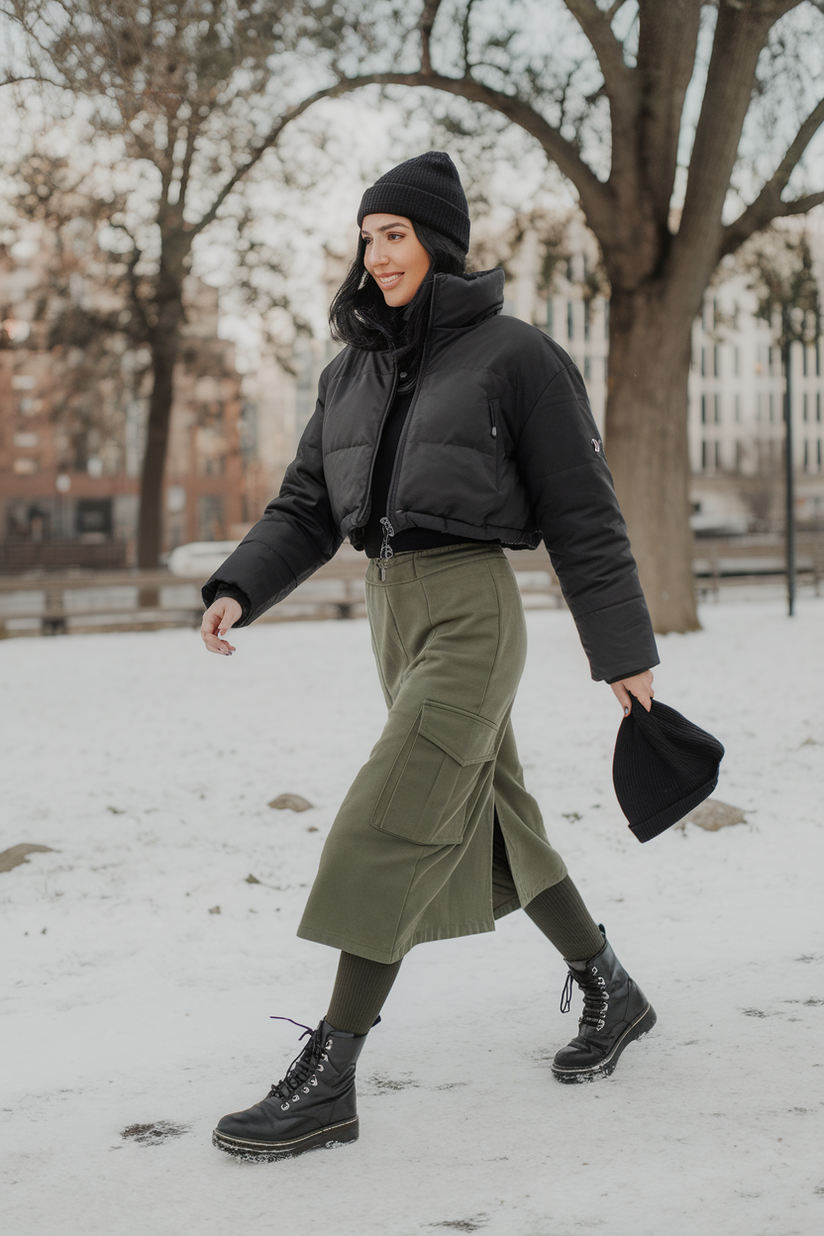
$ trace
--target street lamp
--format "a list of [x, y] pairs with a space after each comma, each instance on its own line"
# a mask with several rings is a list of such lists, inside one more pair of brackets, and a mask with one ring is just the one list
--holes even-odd
[[[781, 336], [780, 340], [784, 385], [786, 531], [785, 536], [788, 616], [794, 616], [796, 589], [796, 534], [792, 400], [792, 373], [791, 352], [792, 344], [797, 342], [804, 346], [813, 341], [818, 331], [818, 315], [814, 310], [806, 309], [798, 303], [789, 303], [785, 300], [781, 306]], [[814, 324], [812, 330], [810, 318]]]
[[791, 349], [793, 343], [811, 344], [819, 337], [821, 325], [821, 308], [818, 282], [814, 271], [811, 248], [806, 234], [782, 229], [765, 235], [760, 246], [749, 255], [748, 262], [753, 278], [752, 286], [759, 298], [758, 315], [773, 326], [780, 310], [779, 344], [784, 380], [786, 535], [786, 562], [788, 614], [794, 616], [796, 588], [796, 543], [793, 450], [792, 389]]

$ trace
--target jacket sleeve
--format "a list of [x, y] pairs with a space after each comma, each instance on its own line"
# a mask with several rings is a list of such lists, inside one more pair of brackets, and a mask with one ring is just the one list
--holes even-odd
[[323, 470], [322, 439], [324, 407], [322, 386], [314, 413], [301, 439], [295, 459], [286, 471], [280, 493], [267, 506], [262, 517], [202, 589], [204, 603], [209, 606], [222, 588], [238, 590], [249, 599], [238, 627], [248, 625], [268, 609], [283, 599], [336, 553], [342, 541], [332, 513]]
[[659, 659], [651, 622], [601, 442], [579, 371], [571, 363], [553, 377], [528, 413], [516, 446], [516, 461], [563, 592], [589, 660], [593, 679], [614, 681], [658, 664]]

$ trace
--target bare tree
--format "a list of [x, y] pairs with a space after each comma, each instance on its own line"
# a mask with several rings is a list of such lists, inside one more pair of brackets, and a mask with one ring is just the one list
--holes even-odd
[[[48, 102], [70, 122], [75, 111], [82, 113], [95, 148], [97, 178], [89, 188], [119, 240], [110, 239], [116, 260], [128, 277], [135, 332], [144, 336], [151, 350], [152, 379], [145, 453], [141, 478], [137, 561], [141, 567], [155, 567], [161, 543], [162, 491], [176, 363], [185, 316], [183, 288], [197, 238], [225, 212], [231, 195], [276, 145], [285, 127], [320, 98], [348, 91], [348, 82], [329, 84], [330, 73], [313, 73], [310, 37], [319, 28], [294, 0], [146, 0], [1, 0], [0, 10], [25, 36], [30, 72], [13, 67], [8, 78], [46, 80]], [[101, 160], [108, 166], [109, 178], [99, 176]], [[122, 183], [129, 184], [128, 201], [122, 201]]]
[[[362, 4], [346, 13], [342, 0], [335, 0], [327, 17], [341, 29], [336, 71], [350, 85], [377, 82], [447, 92], [500, 114], [529, 133], [577, 191], [580, 206], [599, 243], [611, 289], [609, 383], [606, 416], [607, 449], [657, 631], [685, 631], [696, 627], [688, 489], [687, 391], [691, 326], [717, 263], [776, 218], [804, 213], [824, 201], [824, 185], [799, 187], [798, 165], [824, 120], [820, 76], [805, 72], [805, 50], [822, 46], [824, 22], [818, 0], [635, 0], [559, 0], [513, 4], [495, 0], [429, 0], [396, 13], [396, 39], [375, 22], [366, 27]], [[758, 149], [750, 160], [742, 158], [742, 136], [749, 113], [759, 127]], [[802, 31], [783, 21], [792, 9]], [[690, 85], [694, 102], [685, 108]]]

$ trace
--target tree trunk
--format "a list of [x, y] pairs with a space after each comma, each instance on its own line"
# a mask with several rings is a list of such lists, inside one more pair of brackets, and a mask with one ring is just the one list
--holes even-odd
[[694, 313], [682, 305], [672, 307], [662, 284], [646, 283], [631, 292], [613, 288], [610, 306], [609, 374], [605, 432], [607, 456], [629, 532], [654, 627], [659, 634], [698, 629], [692, 562], [693, 550], [689, 518], [688, 381], [691, 353], [691, 329]]
[[179, 351], [181, 326], [183, 319], [182, 286], [183, 272], [162, 299], [151, 339], [153, 384], [150, 402], [146, 441], [141, 476], [138, 534], [138, 566], [142, 569], [156, 569], [162, 546], [163, 518], [163, 485], [173, 398], [173, 374]]

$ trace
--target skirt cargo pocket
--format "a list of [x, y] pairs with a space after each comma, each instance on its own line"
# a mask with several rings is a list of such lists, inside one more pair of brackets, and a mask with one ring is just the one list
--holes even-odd
[[447, 845], [460, 843], [466, 826], [467, 805], [480, 773], [480, 766], [496, 758], [498, 728], [494, 723], [458, 708], [426, 700], [400, 750], [378, 800], [371, 822], [375, 828], [423, 845]]

